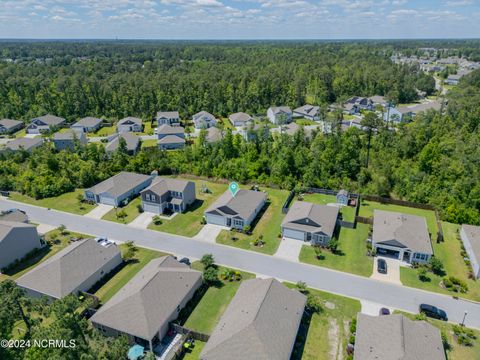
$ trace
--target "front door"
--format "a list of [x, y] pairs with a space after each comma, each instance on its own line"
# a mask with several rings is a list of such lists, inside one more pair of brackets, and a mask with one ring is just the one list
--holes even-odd
[[227, 227], [231, 227], [231, 218], [227, 218], [226, 221], [226, 225]]
[[411, 253], [407, 251], [405, 253], [404, 251], [403, 257], [403, 261], [408, 262], [410, 262]]

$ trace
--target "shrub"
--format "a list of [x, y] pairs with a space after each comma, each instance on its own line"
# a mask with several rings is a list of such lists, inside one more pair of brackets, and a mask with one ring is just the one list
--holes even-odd
[[314, 249], [316, 257], [318, 260], [322, 260], [326, 257], [323, 254], [321, 247], [317, 246], [315, 246]]
[[421, 321], [425, 321], [427, 319], [426, 315], [422, 312], [420, 313], [415, 315], [415, 320]]
[[139, 213], [143, 213], [144, 211], [144, 210], [141, 204], [137, 204], [137, 210]]
[[350, 333], [352, 334], [356, 333], [356, 329], [357, 323], [356, 317], [355, 319], [354, 317], [350, 323]]
[[441, 334], [442, 343], [445, 351], [449, 351], [451, 348], [451, 346], [449, 342], [448, 343], [448, 338], [446, 334], [442, 331]]
[[453, 287], [453, 283], [448, 279], [450, 278], [444, 278], [443, 281], [443, 286], [444, 284], [445, 288], [450, 289]]
[[422, 267], [418, 268], [418, 277], [420, 281], [425, 282], [429, 281], [430, 279], [427, 274], [427, 269], [425, 267]]
[[466, 293], [468, 292], [468, 285], [462, 280], [453, 276], [451, 276], [447, 279], [453, 284], [453, 291], [457, 292]]
[[443, 264], [438, 258], [432, 257], [431, 257], [429, 261], [430, 270], [435, 274], [438, 275], [443, 275], [444, 273], [444, 269]]
[[296, 284], [297, 289], [302, 293], [308, 293], [307, 286], [307, 284], [306, 283], [302, 281], [298, 281]]
[[349, 342], [350, 344], [354, 345], [355, 343], [355, 335], [351, 334], [353, 335], [350, 335]]
[[152, 218], [152, 220], [155, 226], [156, 225], [161, 225], [162, 223], [162, 218], [161, 220], [160, 216], [156, 215]]
[[214, 263], [214, 258], [212, 254], [207, 254], [203, 255], [200, 261], [204, 267], [206, 269], [212, 267], [213, 267]]
[[215, 267], [211, 266], [211, 267], [206, 268], [203, 273], [203, 277], [204, 281], [208, 284], [211, 284], [217, 281], [218, 281], [218, 271]]
[[308, 294], [307, 296], [307, 300], [306, 305], [307, 310], [313, 313], [320, 313], [322, 310], [321, 304], [319, 298], [316, 296], [312, 294]]
[[473, 342], [476, 338], [476, 336], [472, 330], [459, 325], [454, 325], [453, 327], [453, 331], [457, 339], [458, 344], [462, 345], [463, 346], [473, 346]]

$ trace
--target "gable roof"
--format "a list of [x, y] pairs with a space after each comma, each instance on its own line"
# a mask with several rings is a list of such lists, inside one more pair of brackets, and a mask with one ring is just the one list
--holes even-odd
[[186, 142], [185, 139], [179, 136], [175, 135], [167, 135], [158, 140], [158, 144], [175, 144], [184, 143]]
[[262, 192], [258, 191], [239, 189], [234, 197], [229, 190], [225, 191], [206, 211], [206, 213], [218, 213], [223, 215], [239, 217], [243, 219], [248, 219], [254, 212], [257, 207], [262, 203], [266, 201], [266, 194]]
[[125, 132], [127, 133], [121, 133], [116, 136], [106, 145], [105, 150], [108, 152], [112, 152], [117, 150], [119, 146], [120, 142], [120, 138], [124, 139], [126, 143], [127, 150], [130, 151], [134, 151], [138, 148], [140, 141], [140, 137], [136, 135], [129, 132]]
[[480, 226], [476, 226], [464, 224], [463, 226], [462, 224], [462, 229], [465, 234], [469, 240], [470, 246], [476, 259], [475, 259], [478, 264], [480, 261]]
[[207, 129], [206, 130], [207, 134], [206, 135], [206, 141], [210, 143], [216, 142], [221, 140], [223, 138], [223, 134], [221, 130], [219, 128], [215, 127], [211, 127]]
[[429, 254], [433, 254], [433, 251], [425, 217], [394, 212], [379, 210], [374, 210], [373, 233], [372, 239], [374, 244], [383, 244], [401, 247], [408, 248], [415, 252]]
[[157, 119], [164, 118], [170, 119], [171, 118], [179, 118], [179, 112], [177, 111], [160, 111], [158, 112], [157, 113]]
[[290, 107], [286, 106], [273, 106], [275, 107], [270, 107], [274, 115], [282, 114], [283, 113], [288, 114], [292, 114], [292, 111]]
[[118, 125], [121, 125], [128, 122], [132, 122], [139, 125], [142, 125], [142, 120], [140, 118], [132, 117], [126, 117], [118, 121]]
[[242, 112], [236, 112], [238, 113], [234, 113], [229, 116], [229, 120], [233, 123], [234, 122], [242, 122], [244, 123], [253, 120], [252, 118], [249, 114]]
[[321, 232], [330, 237], [332, 237], [334, 232], [339, 211], [339, 207], [335, 206], [320, 205], [302, 201], [295, 201], [290, 208], [282, 223], [282, 227], [286, 227], [292, 229], [314, 233], [319, 233]]
[[214, 121], [216, 120], [214, 116], [210, 113], [206, 111], [201, 111], [193, 115], [193, 117], [192, 117], [194, 121], [199, 119], [200, 118], [206, 118], [210, 121]]
[[103, 121], [102, 119], [94, 117], [85, 117], [75, 122], [77, 123], [72, 124], [72, 127], [78, 126], [89, 127], [94, 127], [102, 123]]
[[19, 150], [22, 148], [27, 151], [33, 148], [38, 145], [43, 144], [43, 138], [41, 137], [37, 137], [33, 138], [21, 137], [23, 138], [18, 138], [12, 141], [7, 143], [5, 147], [10, 150], [15, 151]]
[[[17, 228], [32, 228], [36, 229], [36, 225], [29, 224], [22, 222], [14, 221], [11, 219], [5, 219], [4, 221], [3, 216], [0, 221], [0, 243], [8, 236], [10, 232]], [[19, 241], [21, 240], [20, 238]]]
[[275, 279], [263, 279], [257, 278], [243, 281], [205, 346], [200, 356], [201, 360], [221, 360], [225, 359], [234, 360], [246, 359], [289, 360], [303, 313], [307, 297], [297, 291], [286, 287]]
[[161, 327], [169, 321], [171, 316], [177, 309], [193, 288], [200, 284], [201, 272], [191, 269], [187, 266], [180, 263], [170, 256], [165, 256], [151, 261], [141, 270], [104, 305], [91, 318], [92, 322], [147, 340], [152, 339], [158, 332]]
[[165, 134], [170, 135], [183, 134], [185, 133], [185, 129], [183, 127], [179, 126], [173, 126], [166, 124], [164, 124], [159, 127], [158, 126], [157, 134], [160, 135]]
[[86, 190], [92, 192], [96, 194], [108, 193], [114, 196], [118, 196], [122, 195], [151, 178], [151, 176], [135, 173], [123, 171]]
[[150, 191], [160, 196], [170, 191], [184, 192], [189, 183], [194, 183], [190, 181], [176, 179], [166, 178], [156, 178], [152, 184], [141, 192]]
[[306, 105], [300, 107], [293, 110], [296, 113], [301, 114], [305, 116], [313, 116], [311, 117], [317, 116], [319, 115], [320, 107], [306, 104]]
[[360, 313], [357, 318], [357, 323], [354, 356], [354, 360], [438, 360], [446, 360], [439, 329], [424, 321], [413, 321], [401, 315], [375, 316], [365, 315]]
[[9, 129], [11, 129], [23, 123], [22, 122], [22, 121], [10, 119], [1, 119], [0, 122], [0, 127], [3, 127], [8, 130]]
[[58, 125], [64, 122], [65, 122], [65, 118], [60, 117], [49, 114], [33, 118], [32, 121], [37, 119], [41, 121], [50, 126]]
[[110, 242], [107, 246], [100, 244], [94, 239], [86, 239], [74, 243], [65, 248], [34, 268], [34, 269], [17, 279], [17, 284], [25, 288], [31, 289], [55, 298], [62, 298], [69, 294], [93, 275], [109, 261], [120, 253], [116, 245]]
[[388, 102], [385, 98], [384, 96], [375, 95], [369, 98], [374, 104], [378, 104], [384, 106], [388, 104]]
[[81, 131], [76, 131], [72, 129], [62, 132], [56, 132], [53, 136], [53, 140], [74, 140], [75, 136], [78, 139], [83, 139], [87, 136]]

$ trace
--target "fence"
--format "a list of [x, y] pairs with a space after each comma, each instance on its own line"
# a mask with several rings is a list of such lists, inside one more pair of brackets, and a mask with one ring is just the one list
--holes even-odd
[[203, 342], [207, 342], [208, 341], [210, 336], [206, 334], [198, 332], [175, 323], [172, 323], [171, 326], [174, 331], [180, 334], [192, 337], [193, 339], [198, 340]]
[[282, 207], [282, 213], [286, 214], [288, 211], [290, 204], [294, 197], [296, 193], [295, 190], [292, 190], [289, 195]]

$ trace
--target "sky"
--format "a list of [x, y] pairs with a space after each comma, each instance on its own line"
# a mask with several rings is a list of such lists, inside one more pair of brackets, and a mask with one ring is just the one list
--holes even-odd
[[0, 0], [0, 38], [79, 39], [290, 39], [384, 39], [407, 38], [480, 38], [480, 0], [188, 0]]

